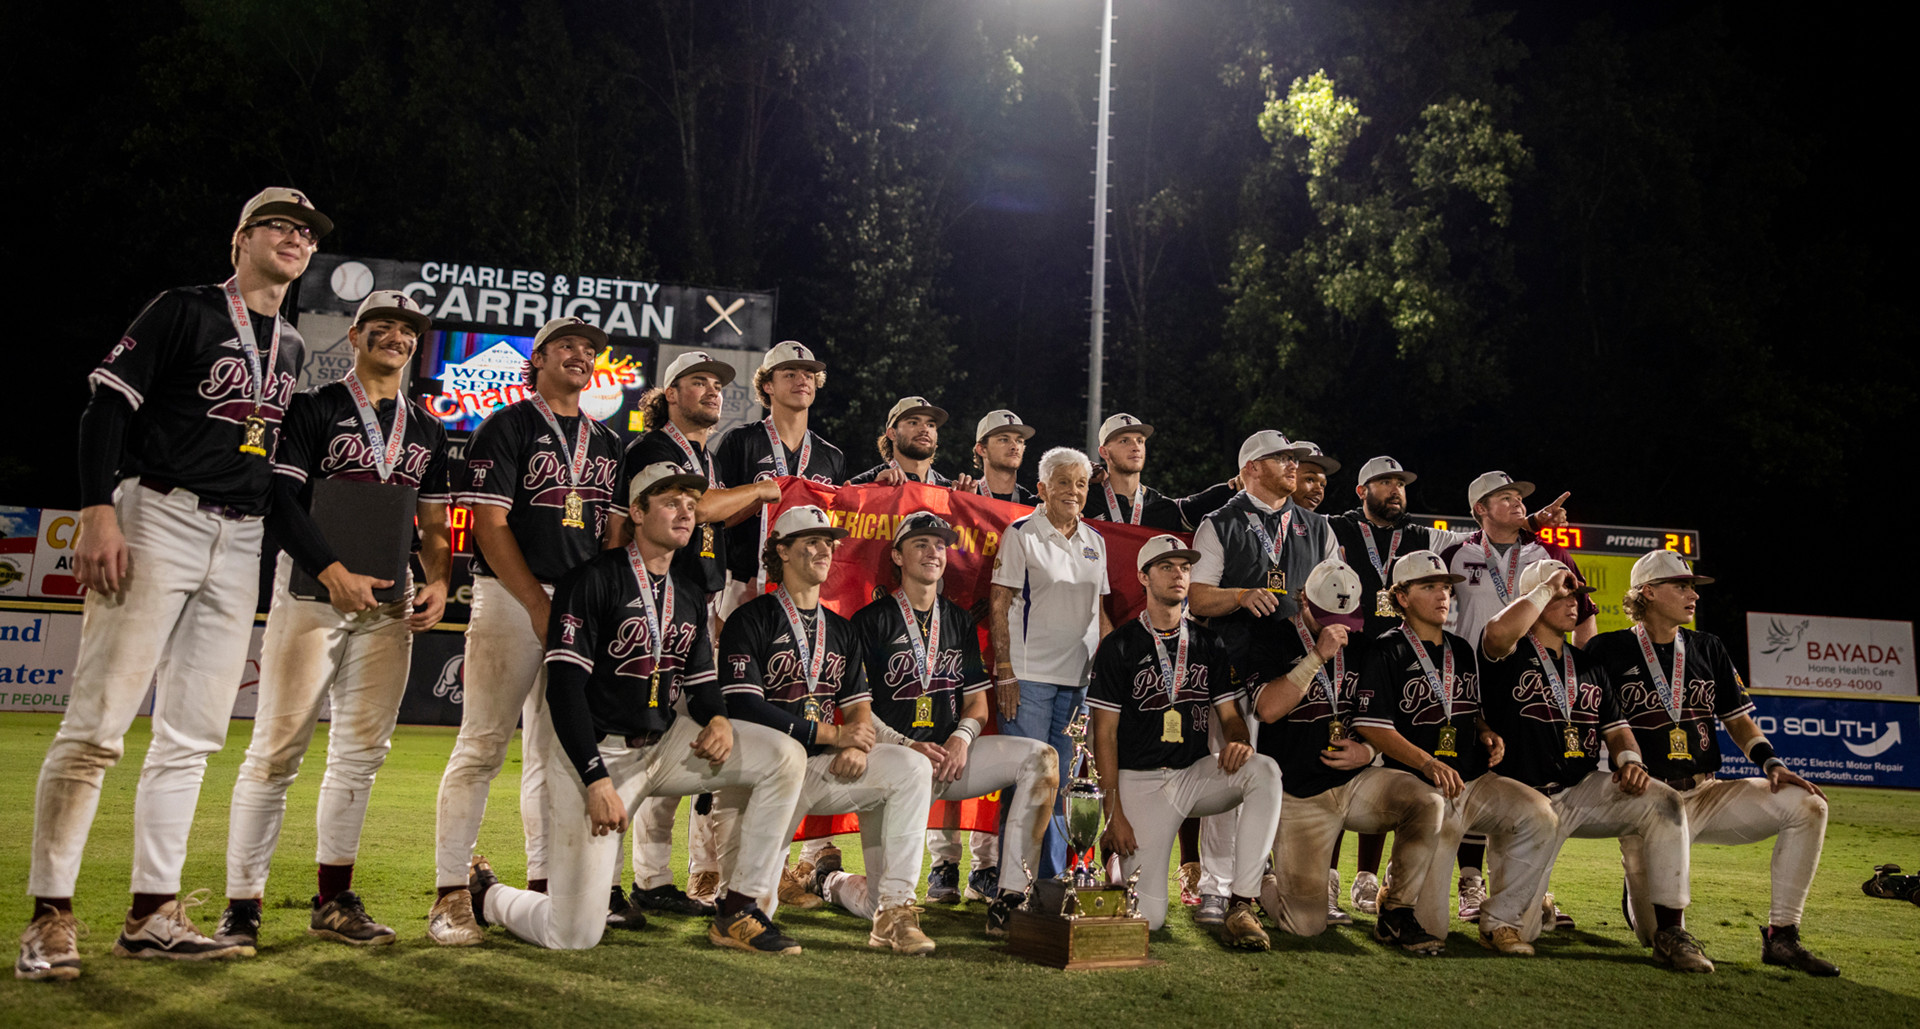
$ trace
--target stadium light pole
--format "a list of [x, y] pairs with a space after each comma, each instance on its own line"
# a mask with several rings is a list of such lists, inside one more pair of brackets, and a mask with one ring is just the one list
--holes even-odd
[[1111, 71], [1113, 0], [1104, 0], [1100, 50], [1101, 68], [1099, 84], [1095, 166], [1091, 312], [1089, 354], [1087, 452], [1090, 457], [1098, 453], [1098, 433], [1102, 418], [1103, 340], [1105, 305], [1105, 284]]

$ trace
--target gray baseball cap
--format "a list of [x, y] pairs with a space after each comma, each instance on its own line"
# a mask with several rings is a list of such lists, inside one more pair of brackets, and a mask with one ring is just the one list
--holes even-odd
[[379, 290], [368, 295], [358, 307], [354, 320], [355, 327], [372, 318], [385, 318], [405, 322], [414, 328], [417, 334], [424, 336], [431, 329], [432, 321], [422, 310], [418, 302], [404, 292], [396, 290]]
[[1468, 488], [1469, 511], [1492, 494], [1503, 489], [1512, 488], [1517, 490], [1522, 498], [1529, 496], [1535, 491], [1535, 485], [1529, 482], [1515, 480], [1503, 471], [1489, 471], [1475, 478]]
[[1407, 470], [1394, 458], [1382, 455], [1369, 459], [1361, 468], [1359, 478], [1362, 485], [1367, 484], [1377, 479], [1389, 477], [1398, 477], [1406, 484], [1410, 484], [1417, 479], [1417, 475]]

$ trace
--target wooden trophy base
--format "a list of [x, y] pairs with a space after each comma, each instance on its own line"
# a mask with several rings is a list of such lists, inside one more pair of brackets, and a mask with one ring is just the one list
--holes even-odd
[[1092, 917], [1068, 918], [1025, 911], [1014, 911], [1009, 925], [1008, 951], [1016, 956], [1052, 967], [1070, 970], [1142, 967], [1163, 963], [1148, 956], [1148, 923], [1142, 918]]

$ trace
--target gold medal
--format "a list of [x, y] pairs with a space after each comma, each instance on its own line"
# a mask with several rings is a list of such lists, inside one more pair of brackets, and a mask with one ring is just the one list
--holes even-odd
[[714, 551], [715, 539], [715, 533], [712, 523], [706, 523], [701, 526], [702, 535], [701, 540], [701, 557], [710, 559], [716, 556]]
[[1669, 731], [1669, 751], [1668, 758], [1674, 760], [1691, 760], [1692, 756], [1689, 749], [1686, 731], [1677, 725]]
[[1329, 723], [1329, 746], [1325, 749], [1332, 750], [1337, 750], [1340, 743], [1348, 738], [1348, 730], [1340, 719], [1336, 718]]
[[1440, 729], [1436, 748], [1434, 754], [1438, 757], [1457, 757], [1457, 730], [1449, 723]]
[[659, 705], [660, 681], [660, 673], [656, 670], [651, 676], [650, 685], [650, 693], [649, 708], [657, 708]]
[[823, 721], [823, 709], [818, 700], [809, 695], [806, 700], [804, 706], [804, 718], [809, 721], [818, 723]]
[[917, 698], [915, 702], [914, 719], [911, 727], [933, 727], [932, 697], [924, 695]]
[[1379, 617], [1396, 618], [1400, 617], [1399, 612], [1395, 610], [1391, 602], [1389, 590], [1383, 588], [1377, 592], [1374, 614]]
[[1176, 708], [1170, 708], [1164, 714], [1161, 742], [1176, 743], [1184, 742], [1184, 737], [1181, 712]]
[[256, 414], [247, 418], [244, 424], [245, 433], [243, 442], [238, 448], [239, 452], [263, 457], [267, 456], [266, 445], [266, 436], [267, 426], [264, 420]]
[[580, 493], [575, 490], [570, 490], [565, 497], [562, 526], [569, 528], [585, 528], [583, 516], [584, 500]]
[[1585, 755], [1580, 745], [1579, 734], [1577, 729], [1568, 723], [1564, 730], [1565, 751], [1562, 757], [1569, 758], [1581, 758]]
[[1269, 570], [1267, 576], [1266, 589], [1271, 592], [1282, 594], [1286, 594], [1286, 576], [1284, 571], [1277, 567]]

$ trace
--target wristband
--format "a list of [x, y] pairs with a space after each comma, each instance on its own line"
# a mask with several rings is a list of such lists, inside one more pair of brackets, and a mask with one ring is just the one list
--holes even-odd
[[1769, 741], [1762, 737], [1754, 742], [1747, 752], [1748, 758], [1755, 764], [1765, 769], [1770, 761], [1777, 760], [1774, 750]]
[[1544, 610], [1554, 597], [1554, 590], [1551, 583], [1543, 583], [1529, 592], [1524, 599], [1533, 604], [1540, 610]]
[[1633, 764], [1641, 764], [1644, 768], [1644, 762], [1638, 751], [1621, 751], [1615, 758], [1613, 764], [1620, 769]]
[[1369, 761], [1376, 760], [1379, 755], [1379, 751], [1372, 744], [1362, 740], [1361, 743], [1368, 751], [1370, 755]]
[[1763, 775], [1769, 773], [1774, 767], [1786, 768], [1785, 762], [1777, 757], [1769, 757], [1762, 766]]
[[962, 737], [966, 743], [970, 745], [977, 738], [982, 726], [979, 720], [963, 716], [959, 721], [952, 735]]

